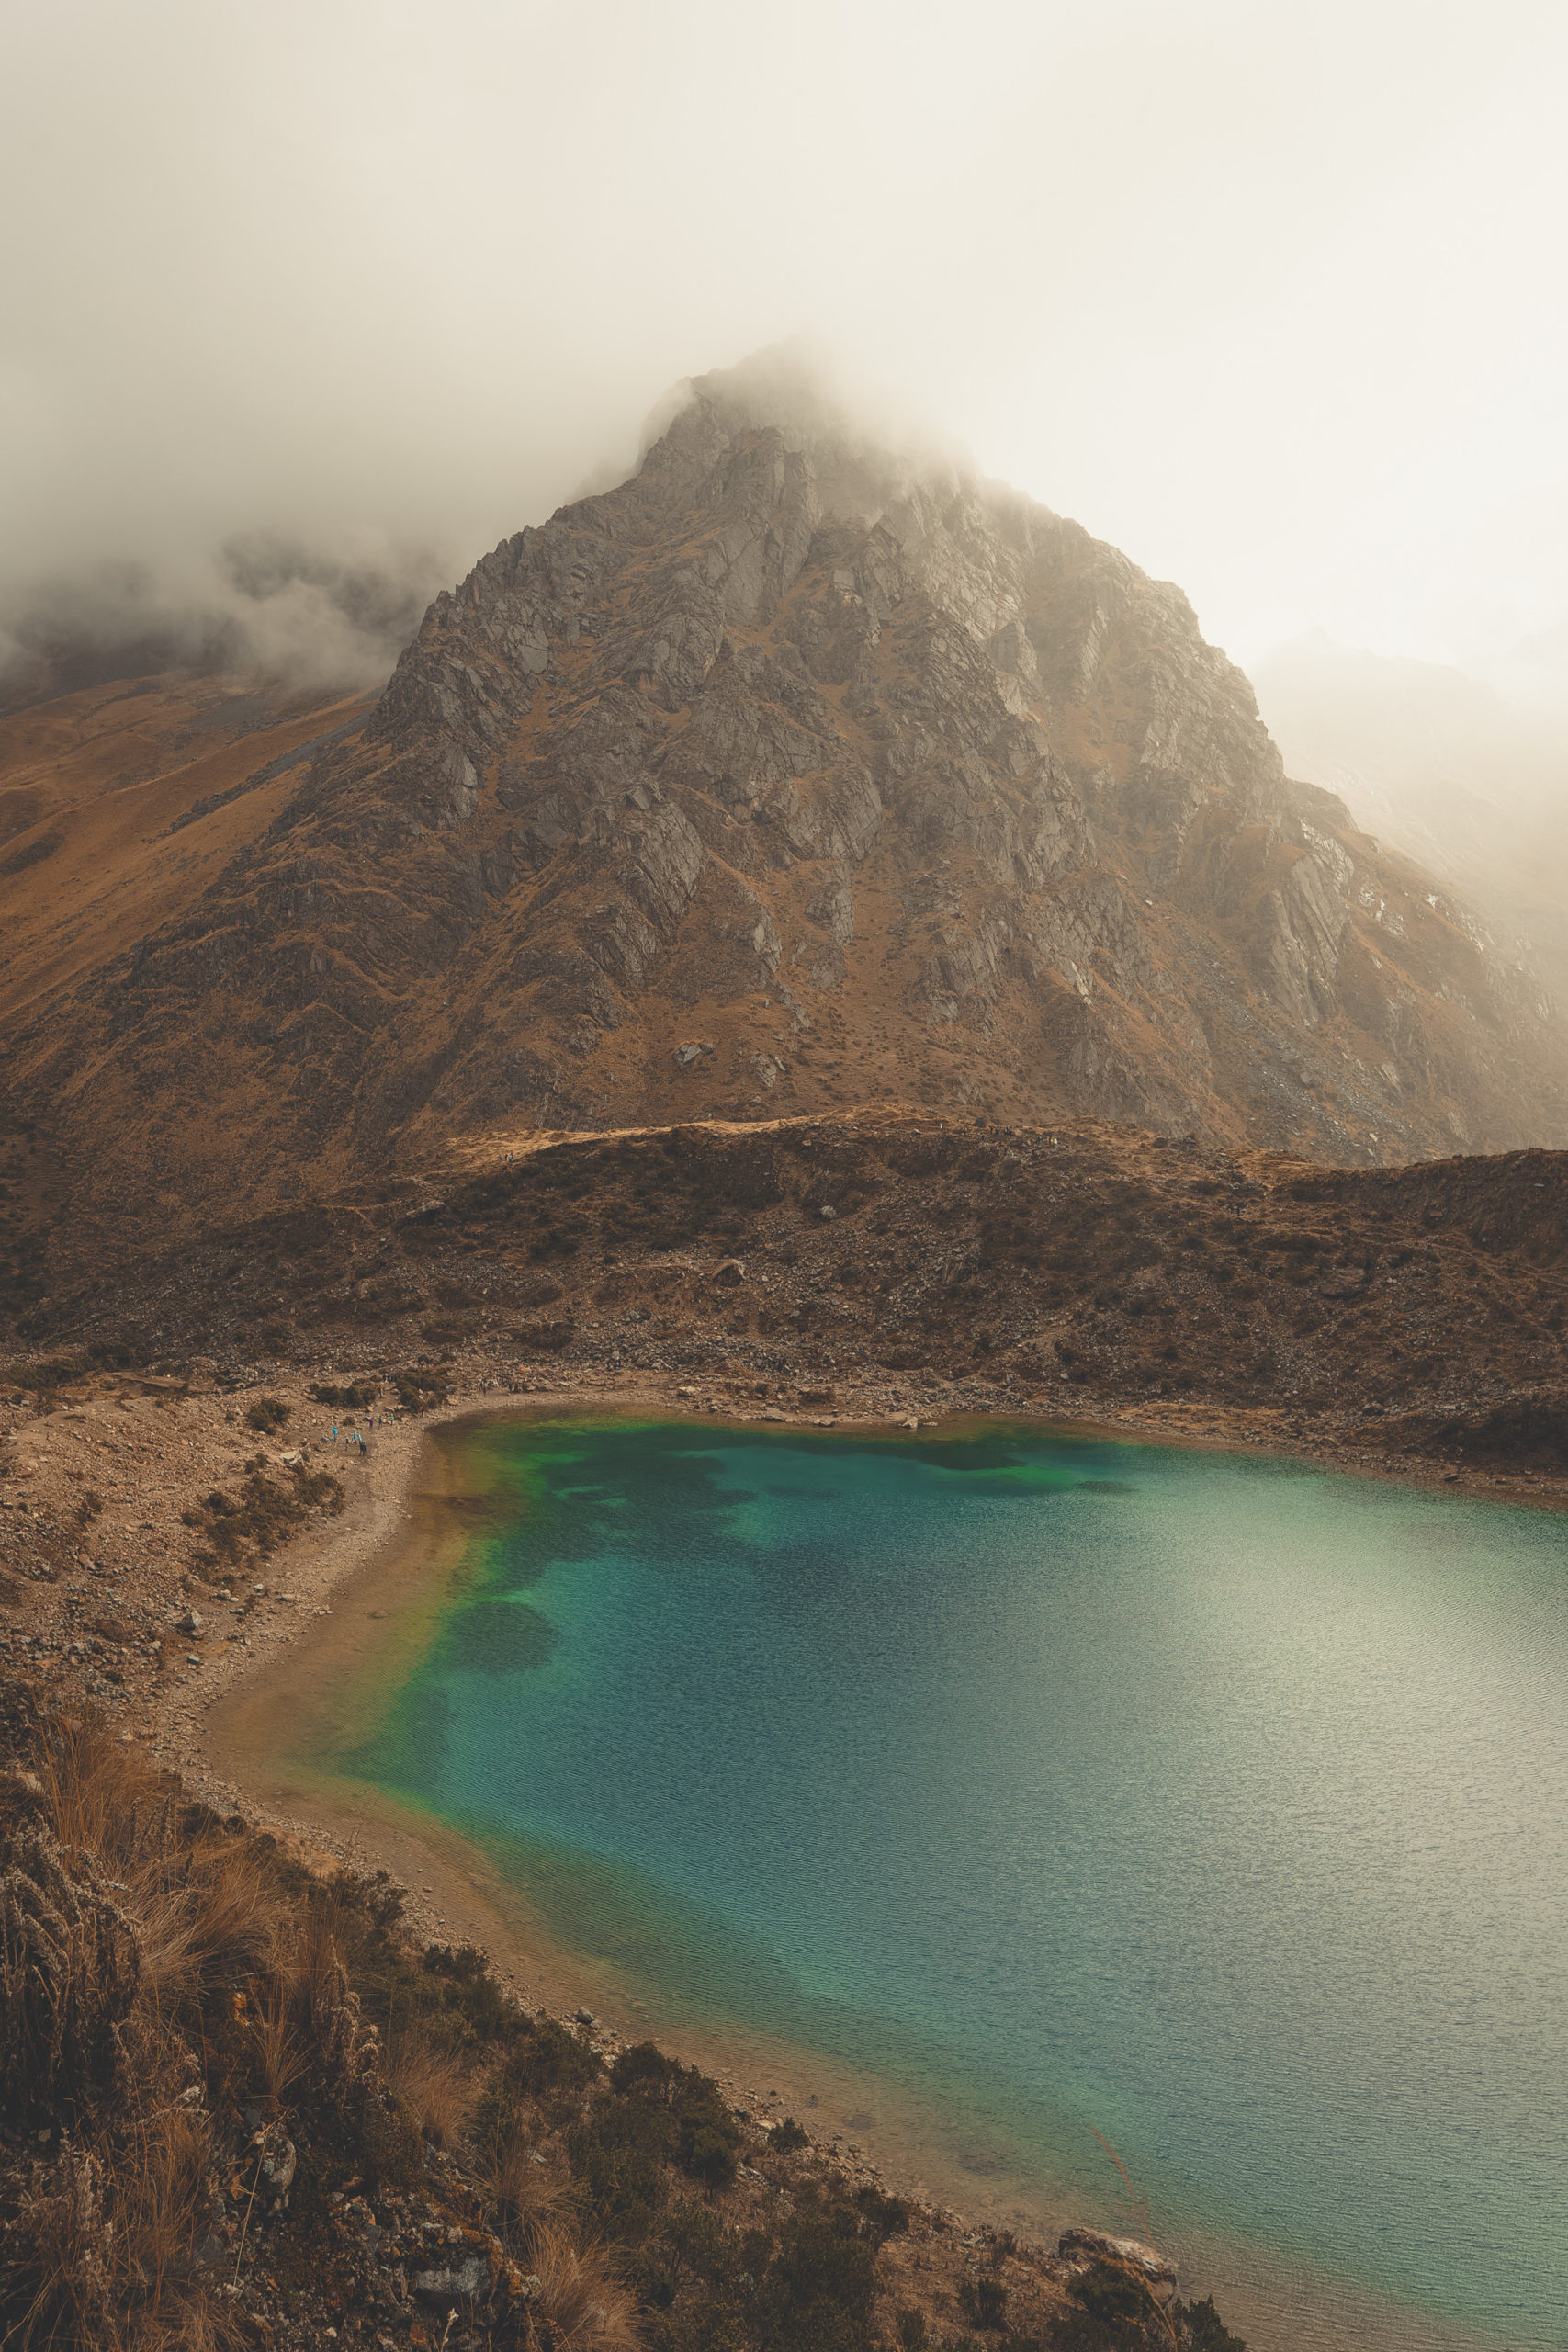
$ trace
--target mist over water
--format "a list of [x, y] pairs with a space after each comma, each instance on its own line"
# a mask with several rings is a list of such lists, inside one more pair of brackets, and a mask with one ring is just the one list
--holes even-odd
[[[739, 2020], [885, 2072], [936, 2102], [958, 2098], [979, 2156], [1104, 2211], [1106, 2165], [1095, 2132], [1114, 2141], [1177, 2244], [1201, 2243], [1224, 2310], [1223, 2245], [1245, 2245], [1540, 2352], [1568, 2344], [1568, 2135], [1561, 2105], [1568, 2011], [1568, 1530], [1561, 1520], [1337, 1479], [1296, 1465], [995, 1432], [908, 1443], [616, 1423], [490, 1428], [467, 1441], [471, 1478], [502, 1515], [473, 1553], [474, 1579], [366, 1748], [338, 1761], [498, 1841], [563, 1939], [617, 1959], [666, 2016]], [[1310, 2295], [1292, 2342], [1314, 2341]]]

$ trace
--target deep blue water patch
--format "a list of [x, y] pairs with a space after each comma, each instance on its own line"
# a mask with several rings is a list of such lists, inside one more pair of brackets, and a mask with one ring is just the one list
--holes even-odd
[[1568, 1525], [1553, 1517], [1334, 1477], [1303, 1464], [1068, 1441], [1007, 1428], [936, 1441], [590, 1421], [489, 1426], [464, 1441], [490, 1501], [468, 1586], [367, 1746], [339, 1762], [493, 1840], [564, 1938], [643, 1973], [671, 2009], [764, 2026], [964, 2101], [978, 2135], [1056, 2182], [1103, 2177], [1097, 2131], [1114, 2142], [1168, 2222], [1236, 2234], [1530, 2348], [1568, 2345]]

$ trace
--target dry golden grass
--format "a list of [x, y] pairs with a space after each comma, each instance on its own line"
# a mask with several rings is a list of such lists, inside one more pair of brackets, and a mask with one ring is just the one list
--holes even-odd
[[250, 1846], [217, 1838], [197, 1848], [182, 1884], [190, 1907], [186, 1960], [194, 1988], [206, 1989], [232, 1980], [270, 1962], [276, 1938], [286, 1916], [264, 1861]]
[[286, 1915], [262, 1860], [249, 1847], [215, 1837], [188, 1850], [173, 1868], [168, 1858], [149, 1859], [128, 1884], [126, 1905], [141, 1931], [145, 1982], [161, 2001], [189, 1994], [197, 1997], [271, 1966], [276, 1938]]
[[286, 1987], [274, 1979], [256, 1983], [245, 1997], [245, 2022], [254, 2045], [259, 2087], [268, 2108], [275, 2116], [282, 2112], [288, 2093], [309, 2073], [309, 2052], [304, 2035], [291, 2016]]
[[275, 1953], [275, 1968], [288, 1988], [290, 2001], [303, 2017], [309, 2019], [335, 1997], [335, 1986], [343, 1966], [342, 1954], [351, 1930], [348, 1923], [330, 1903], [293, 1917]]
[[206, 2176], [211, 2156], [209, 2126], [204, 2115], [161, 2107], [61, 2154], [48, 2188], [27, 2202], [7, 2253], [13, 2281], [23, 2280], [29, 2296], [22, 2318], [5, 2340], [9, 2352], [224, 2352], [243, 2340], [232, 2321], [210, 2301], [197, 2263]]
[[439, 2148], [449, 2148], [460, 2136], [474, 2101], [470, 2077], [456, 2056], [436, 2047], [418, 2032], [401, 2032], [389, 2037], [382, 2060], [381, 2074], [392, 2091], [409, 2109], [425, 2137]]
[[551, 2226], [563, 2203], [564, 2189], [559, 2178], [548, 2165], [536, 2161], [536, 2151], [521, 2131], [513, 2130], [490, 2145], [483, 2159], [482, 2177], [488, 2202], [523, 2251], [530, 2256], [542, 2232]]
[[39, 1766], [50, 1826], [63, 1852], [84, 1857], [96, 1867], [137, 1931], [143, 1986], [160, 2009], [182, 1995], [197, 1995], [269, 1966], [276, 1934], [286, 1913], [262, 1860], [248, 1844], [214, 1833], [191, 1845], [174, 1836], [174, 1792], [140, 1755], [112, 1740], [99, 1724], [90, 1721], [55, 1725]]
[[[269, 1924], [264, 1965], [248, 1977], [243, 1986], [263, 2095], [277, 2108], [290, 2086], [308, 2072], [313, 2078], [314, 2093], [343, 2111], [356, 2099], [381, 2064], [377, 2031], [364, 2020], [350, 1985], [343, 1952], [352, 1949], [352, 1925], [333, 1906], [301, 1912], [281, 1900]], [[231, 1958], [243, 1951], [239, 1938], [230, 1946]]]
[[123, 1877], [127, 1868], [138, 1864], [167, 1816], [168, 1792], [139, 1752], [112, 1741], [99, 1725], [90, 1720], [77, 1724], [57, 1721], [37, 1765], [55, 1836], [63, 1849], [84, 1849]]
[[[260, 2072], [279, 2097], [297, 2064], [269, 1964], [282, 1908], [261, 1856], [218, 1834], [189, 1842], [178, 1834], [174, 1792], [148, 1765], [90, 1722], [53, 1724], [29, 1785], [37, 1826], [28, 1862], [35, 1877], [51, 1854], [50, 1972], [27, 1949], [30, 1915], [19, 1897], [0, 1903], [8, 1928], [0, 1962], [27, 1961], [33, 2007], [46, 1992], [51, 2014], [33, 2022], [63, 2028], [85, 2071], [79, 2087], [96, 2102], [102, 2121], [60, 2151], [43, 2184], [27, 2194], [0, 2258], [11, 2322], [5, 2351], [218, 2352], [239, 2340], [228, 2316], [209, 2296], [196, 2254], [206, 2222], [212, 2128], [205, 2112], [177, 2101], [189, 2058], [169, 2030], [181, 2001], [197, 2000], [251, 1970], [263, 1971], [254, 2014]], [[6, 2000], [6, 2015], [27, 2024], [26, 2003]]]
[[609, 2257], [597, 2244], [578, 2245], [566, 2230], [547, 2224], [537, 2232], [530, 2260], [540, 2285], [530, 2308], [552, 2326], [560, 2347], [599, 2347], [601, 2352], [634, 2352], [639, 2342], [634, 2298], [622, 2284]]
[[[29, 2191], [0, 2256], [5, 2352], [226, 2352], [238, 2341], [232, 2318], [198, 2252], [208, 2229], [214, 2128], [203, 2106], [181, 2103], [194, 2039], [228, 2098], [259, 2098], [277, 2120], [297, 2112], [308, 2082], [310, 2108], [356, 2115], [378, 2070], [403, 2110], [439, 2148], [462, 2141], [476, 2086], [461, 2058], [418, 2024], [394, 2033], [384, 2054], [362, 2017], [344, 1964], [364, 1923], [331, 1902], [297, 1907], [281, 1889], [263, 1848], [180, 1819], [177, 1792], [91, 1722], [53, 1728], [36, 1782], [12, 1775], [17, 1845], [30, 1839], [35, 1871], [50, 1864], [51, 1976], [28, 2049], [69, 2045], [91, 2056], [79, 2087], [94, 2114]], [[558, 2351], [630, 2352], [637, 2342], [634, 2301], [602, 2247], [579, 2245], [564, 2209], [561, 2178], [517, 2132], [491, 2149], [488, 2161], [489, 2200], [540, 2287], [533, 2307]], [[29, 2021], [20, 1990], [40, 1977], [32, 1913], [0, 1888], [0, 2016]], [[17, 2042], [26, 2080], [39, 2078], [39, 2064]]]

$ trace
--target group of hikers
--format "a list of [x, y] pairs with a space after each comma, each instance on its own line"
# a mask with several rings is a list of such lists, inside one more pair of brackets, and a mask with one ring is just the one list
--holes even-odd
[[[334, 1419], [331, 1433], [332, 1442], [341, 1442], [357, 1447], [363, 1456], [368, 1450], [367, 1435], [357, 1423], [350, 1423], [340, 1432], [339, 1425]], [[368, 1418], [368, 1427], [373, 1429], [396, 1423], [400, 1416], [395, 1413], [371, 1414]]]

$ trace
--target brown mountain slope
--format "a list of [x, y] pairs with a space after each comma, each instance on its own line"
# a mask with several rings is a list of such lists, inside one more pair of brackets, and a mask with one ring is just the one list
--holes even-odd
[[0, 1022], [10, 1035], [37, 1007], [49, 1005], [96, 967], [135, 947], [151, 931], [184, 916], [243, 843], [278, 813], [297, 788], [299, 748], [366, 709], [366, 698], [243, 687], [224, 679], [177, 674], [95, 687], [0, 718]]
[[751, 1117], [897, 1097], [1030, 1120], [1076, 1112], [1342, 1160], [1399, 1158], [1568, 1135], [1568, 1047], [1547, 1007], [1445, 894], [1356, 832], [1340, 802], [1287, 782], [1243, 676], [1201, 639], [1187, 600], [1049, 512], [934, 461], [907, 465], [802, 409], [799, 393], [735, 377], [700, 384], [634, 480], [505, 543], [432, 609], [364, 728], [234, 804], [243, 833], [220, 870], [173, 907], [153, 858], [134, 946], [117, 920], [94, 968], [34, 996], [13, 1034], [12, 1100], [45, 1125], [84, 1206], [103, 1204], [107, 1154], [116, 1202], [210, 1214], [426, 1159], [453, 1131], [634, 1125], [711, 1114]]

